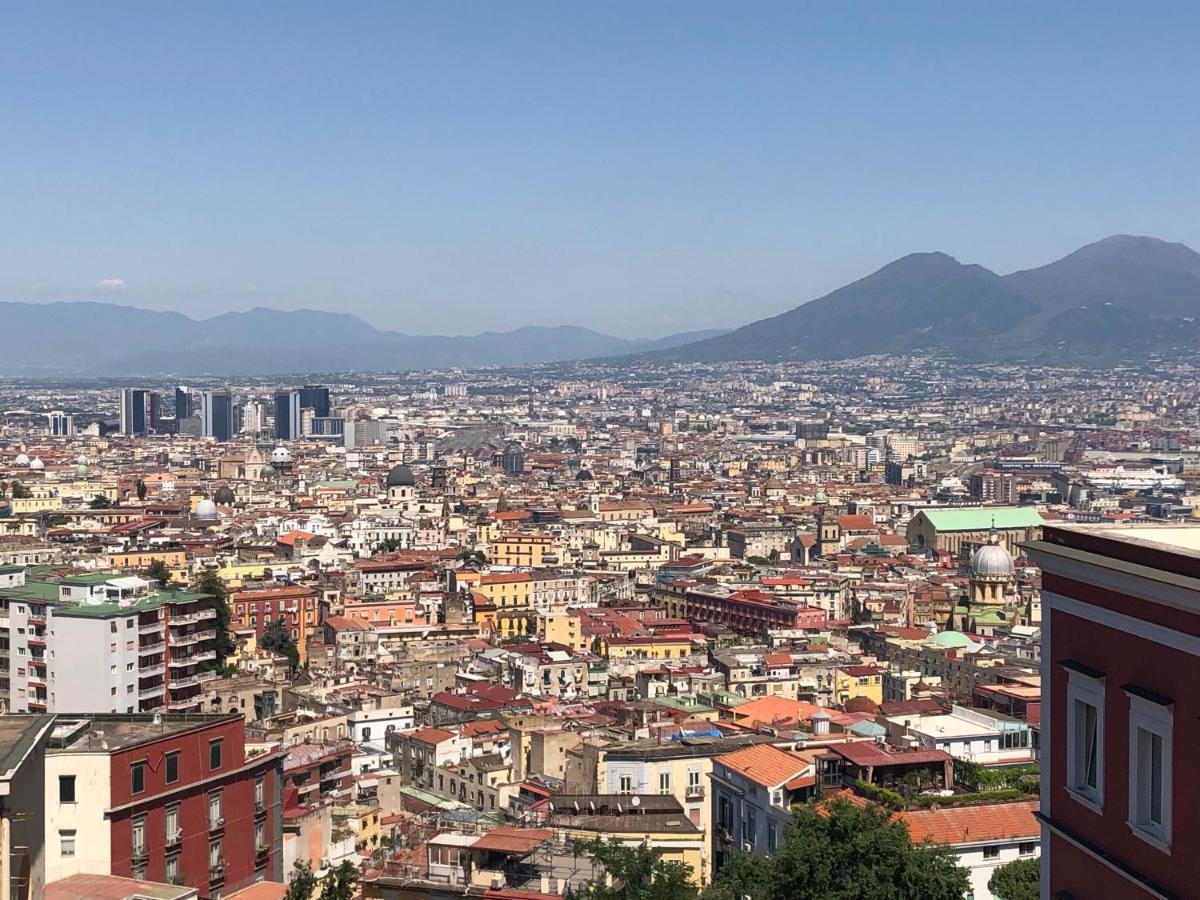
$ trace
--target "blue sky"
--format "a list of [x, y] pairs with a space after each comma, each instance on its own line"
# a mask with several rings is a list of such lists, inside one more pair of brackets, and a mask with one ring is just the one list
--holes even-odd
[[1195, 4], [987, 3], [428, 2], [74, 3], [30, 1], [0, 5], [0, 300], [96, 299], [207, 315], [259, 305], [345, 310], [383, 327], [419, 333], [465, 333], [530, 324], [579, 324], [630, 337], [740, 324], [813, 298], [908, 252], [939, 249], [1002, 272], [1037, 265], [1113, 232], [1150, 234], [1200, 246], [1200, 117], [1198, 110], [1200, 6]]

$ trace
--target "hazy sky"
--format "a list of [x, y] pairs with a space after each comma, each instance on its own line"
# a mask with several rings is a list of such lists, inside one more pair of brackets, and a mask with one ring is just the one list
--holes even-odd
[[740, 324], [815, 297], [906, 252], [939, 249], [1003, 272], [1036, 265], [1113, 232], [1143, 233], [1200, 245], [1200, 53], [1200, 5], [1193, 3], [902, 3], [509, 2], [62, 2], [30, 0], [0, 5], [0, 300], [100, 299], [206, 315], [258, 305], [346, 310], [379, 326], [419, 333], [464, 333], [529, 324], [580, 324], [631, 337]]

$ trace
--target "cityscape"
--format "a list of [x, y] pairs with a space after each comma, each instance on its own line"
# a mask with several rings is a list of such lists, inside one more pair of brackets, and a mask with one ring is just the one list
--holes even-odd
[[877, 4], [494, 3], [83, 4], [59, 0], [4, 10], [6, 95], [0, 264], [0, 900], [1183, 900], [1200, 897], [1190, 859], [1200, 846], [1190, 748], [1200, 745], [1200, 272], [1194, 42], [1200, 11], [1189, 7]]

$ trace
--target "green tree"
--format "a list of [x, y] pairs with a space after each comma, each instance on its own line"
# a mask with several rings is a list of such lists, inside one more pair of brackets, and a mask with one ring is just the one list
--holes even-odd
[[676, 862], [666, 862], [646, 843], [631, 847], [613, 840], [603, 841], [597, 839], [589, 842], [577, 842], [575, 846], [576, 855], [590, 854], [602, 868], [607, 878], [586, 883], [572, 892], [572, 900], [692, 900], [697, 897], [697, 891], [689, 883], [690, 867]]
[[198, 592], [210, 595], [207, 605], [217, 611], [215, 626], [217, 632], [214, 649], [217, 655], [217, 668], [221, 668], [227, 658], [233, 654], [234, 646], [229, 631], [231, 616], [228, 600], [228, 592], [224, 583], [215, 569], [205, 568], [193, 582], [193, 589]]
[[988, 883], [988, 888], [998, 900], [1038, 900], [1041, 894], [1040, 887], [1040, 860], [1036, 858], [1028, 858], [1015, 860], [999, 867], [994, 871]]
[[111, 505], [110, 501], [104, 494], [95, 494], [89, 504], [90, 509], [108, 509]]
[[172, 573], [164, 561], [160, 559], [153, 559], [146, 569], [142, 573], [145, 578], [155, 580], [159, 582], [161, 587], [165, 589], [170, 588], [172, 579]]
[[300, 660], [298, 650], [295, 643], [288, 632], [284, 620], [281, 618], [270, 621], [265, 628], [261, 643], [262, 648], [288, 658], [290, 671], [294, 673], [299, 666]]
[[304, 861], [296, 860], [289, 878], [283, 900], [311, 900], [318, 883], [317, 876], [312, 872], [309, 864]]
[[771, 886], [772, 861], [751, 853], [737, 853], [723, 865], [710, 885], [703, 893], [703, 900], [741, 900], [748, 895], [753, 898], [765, 897]]
[[321, 881], [319, 900], [352, 900], [359, 873], [356, 868], [348, 859], [330, 871]]
[[876, 900], [961, 900], [969, 888], [968, 874], [958, 866], [953, 852], [943, 844], [913, 844], [906, 825], [887, 810], [873, 804], [861, 808], [843, 800], [834, 800], [820, 809], [812, 805], [798, 808], [774, 859], [769, 863], [768, 888], [760, 900], [791, 900], [800, 896], [817, 900], [858, 900], [867, 896]]
[[32, 495], [32, 491], [20, 483], [14, 480], [11, 484], [11, 489], [10, 493], [12, 499], [29, 499]]
[[137, 497], [140, 503], [145, 500], [147, 493], [147, 487], [144, 480], [138, 478], [135, 484], [135, 488]]

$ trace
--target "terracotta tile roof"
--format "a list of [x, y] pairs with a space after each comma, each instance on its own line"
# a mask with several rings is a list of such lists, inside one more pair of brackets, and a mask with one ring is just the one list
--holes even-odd
[[472, 845], [472, 851], [482, 850], [521, 855], [527, 854], [541, 844], [554, 837], [554, 831], [550, 829], [530, 829], [507, 826], [500, 826], [489, 832]]
[[756, 783], [768, 787], [774, 787], [798, 777], [811, 766], [808, 762], [788, 752], [769, 744], [759, 744], [715, 757], [714, 761]]
[[1036, 839], [1040, 833], [1039, 824], [1034, 814], [1038, 807], [1038, 801], [1023, 801], [1014, 803], [1002, 803], [912, 811], [900, 814], [900, 818], [905, 821], [914, 842], [928, 840], [948, 844], [968, 844], [1009, 839]]
[[426, 744], [435, 745], [455, 737], [454, 733], [447, 730], [434, 727], [426, 727], [418, 730], [409, 735], [410, 739], [418, 741]]
[[820, 707], [814, 704], [782, 697], [770, 696], [756, 699], [735, 707], [733, 711], [736, 723], [745, 727], [755, 727], [759, 724], [769, 725], [774, 722], [797, 721], [810, 718]]
[[944, 751], [934, 750], [888, 751], [869, 741], [860, 741], [829, 745], [826, 749], [845, 758], [854, 765], [875, 767], [932, 763], [944, 763], [953, 759]]

